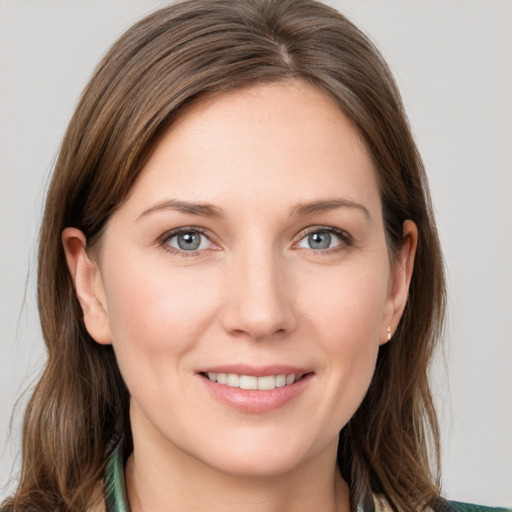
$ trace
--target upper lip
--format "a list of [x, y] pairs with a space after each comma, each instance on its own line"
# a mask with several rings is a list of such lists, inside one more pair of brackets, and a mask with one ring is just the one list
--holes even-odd
[[259, 366], [248, 364], [230, 364], [228, 365], [220, 365], [205, 367], [198, 371], [198, 373], [219, 373], [244, 375], [260, 377], [274, 375], [290, 374], [303, 375], [311, 372], [311, 370], [306, 368], [280, 364]]

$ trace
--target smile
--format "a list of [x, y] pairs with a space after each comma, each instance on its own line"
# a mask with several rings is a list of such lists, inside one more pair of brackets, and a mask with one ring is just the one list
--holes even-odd
[[204, 374], [210, 381], [226, 386], [248, 390], [252, 390], [269, 391], [291, 385], [302, 378], [304, 374], [284, 374], [259, 376], [247, 375], [241, 375], [233, 373], [223, 373], [209, 372]]
[[278, 409], [303, 394], [309, 387], [314, 378], [314, 372], [306, 368], [301, 368], [285, 365], [256, 366], [244, 364], [234, 364], [220, 367], [205, 368], [197, 373], [201, 380], [212, 397], [228, 407], [237, 409], [245, 413], [264, 413]]

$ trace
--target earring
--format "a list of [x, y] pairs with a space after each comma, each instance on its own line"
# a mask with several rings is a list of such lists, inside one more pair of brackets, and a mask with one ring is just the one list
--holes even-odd
[[390, 341], [392, 336], [391, 331], [391, 326], [388, 326], [387, 331], [387, 341]]

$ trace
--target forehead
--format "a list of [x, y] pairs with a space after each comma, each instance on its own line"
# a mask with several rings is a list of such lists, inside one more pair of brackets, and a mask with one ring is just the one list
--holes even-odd
[[237, 199], [243, 206], [257, 201], [262, 208], [267, 202], [277, 201], [293, 208], [293, 203], [314, 200], [340, 194], [346, 198], [370, 203], [379, 200], [375, 175], [366, 149], [356, 131], [341, 111], [327, 95], [313, 86], [297, 81], [290, 81], [244, 88], [206, 99], [193, 106], [174, 123], [157, 146], [141, 173], [132, 191], [131, 198], [151, 203], [184, 195], [187, 200], [215, 202]]

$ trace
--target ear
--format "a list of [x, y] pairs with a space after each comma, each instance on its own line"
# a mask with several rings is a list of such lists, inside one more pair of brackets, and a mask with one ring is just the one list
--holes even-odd
[[418, 231], [415, 223], [410, 220], [406, 220], [403, 224], [403, 239], [402, 244], [396, 256], [391, 273], [390, 293], [386, 305], [383, 324], [381, 328], [380, 343], [383, 344], [390, 340], [397, 328], [407, 302], [409, 287], [413, 273], [414, 263], [418, 240]]
[[105, 294], [102, 279], [98, 265], [88, 254], [86, 248], [86, 239], [83, 233], [75, 228], [66, 228], [62, 234], [62, 241], [69, 271], [74, 284], [76, 294], [82, 309], [86, 328], [91, 337], [100, 344], [110, 344], [112, 340]]

